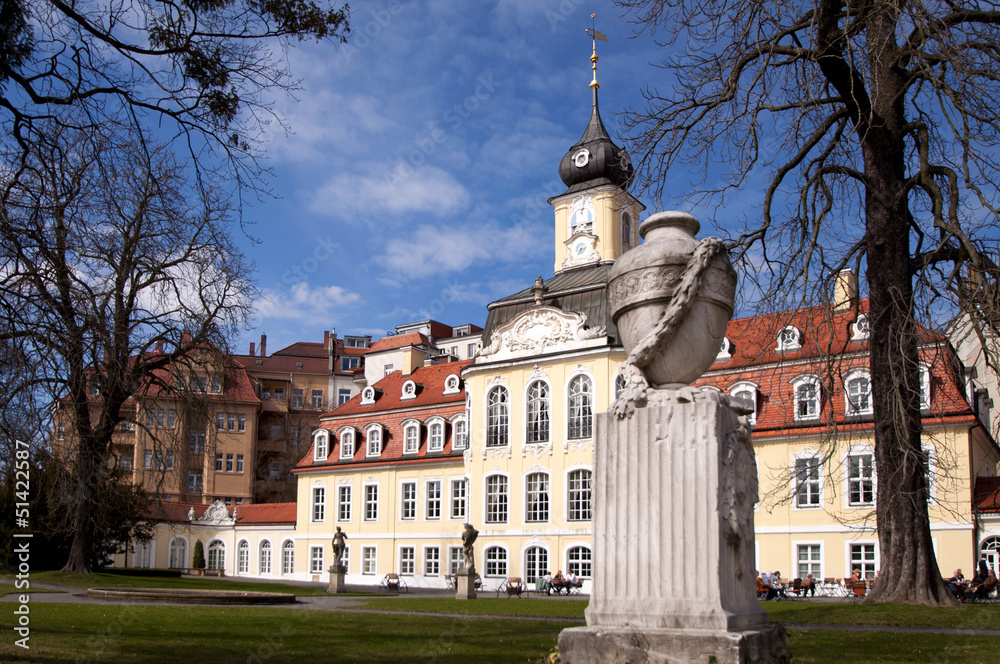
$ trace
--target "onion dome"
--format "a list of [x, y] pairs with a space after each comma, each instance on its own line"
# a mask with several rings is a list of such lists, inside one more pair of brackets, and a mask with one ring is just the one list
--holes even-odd
[[559, 176], [568, 187], [567, 194], [606, 184], [612, 184], [625, 189], [631, 181], [633, 170], [628, 154], [612, 141], [600, 117], [598, 103], [598, 91], [599, 85], [596, 78], [596, 65], [597, 59], [595, 43], [594, 54], [590, 57], [593, 64], [594, 78], [590, 85], [593, 91], [593, 108], [591, 118], [581, 139], [571, 147], [562, 159], [559, 169]]

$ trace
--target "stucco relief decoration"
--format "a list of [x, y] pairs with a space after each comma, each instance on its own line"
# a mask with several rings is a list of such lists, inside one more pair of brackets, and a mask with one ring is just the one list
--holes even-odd
[[466, 449], [463, 453], [463, 459], [465, 464], [471, 463], [473, 454], [472, 449]]
[[545, 454], [552, 455], [552, 443], [531, 443], [529, 444], [525, 444], [522, 448], [522, 457], [526, 458], [530, 454], [534, 459], [539, 459]]
[[341, 478], [338, 482], [338, 486], [349, 486], [352, 484], [352, 480], [348, 478]]
[[580, 232], [593, 232], [593, 225], [596, 215], [595, 206], [593, 200], [590, 196], [582, 195], [574, 199], [571, 205], [568, 219], [569, 223], [568, 232], [570, 235]]
[[532, 368], [527, 377], [528, 383], [537, 379], [548, 379], [548, 375], [539, 365], [535, 364]]
[[570, 450], [579, 451], [585, 451], [590, 450], [591, 452], [594, 448], [593, 439], [583, 439], [581, 440], [567, 440], [564, 444], [564, 453], [568, 453]]
[[235, 518], [231, 517], [227, 508], [221, 500], [216, 500], [208, 507], [204, 515], [199, 519], [197, 519], [197, 522], [215, 525], [231, 525], [235, 523]]
[[730, 431], [724, 442], [721, 454], [721, 467], [718, 498], [723, 534], [728, 544], [735, 548], [753, 542], [754, 535], [752, 521], [753, 503], [758, 495], [758, 480], [749, 427], [744, 424]]
[[537, 306], [523, 312], [511, 320], [495, 329], [491, 344], [480, 352], [482, 356], [524, 353], [523, 354], [538, 352], [565, 344], [573, 344], [606, 336], [605, 327], [586, 328], [587, 316], [576, 312], [565, 312], [554, 307], [544, 306]]
[[596, 247], [598, 237], [588, 232], [577, 232], [570, 237], [565, 243], [567, 249], [567, 253], [561, 264], [563, 268], [573, 267], [581, 265], [585, 265], [601, 261], [601, 254]]
[[485, 449], [484, 458], [492, 459], [499, 458], [511, 458], [510, 446], [503, 446], [505, 447], [489, 448]]

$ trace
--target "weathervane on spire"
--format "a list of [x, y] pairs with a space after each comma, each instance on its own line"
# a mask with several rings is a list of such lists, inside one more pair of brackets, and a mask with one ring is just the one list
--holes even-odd
[[587, 34], [593, 38], [593, 50], [591, 58], [593, 74], [593, 79], [589, 86], [595, 89], [595, 90], [600, 87], [596, 74], [598, 57], [596, 53], [596, 40], [600, 39], [606, 43], [608, 41], [605, 35], [596, 30], [596, 25], [595, 20], [596, 14], [592, 12], [592, 27], [586, 29]]

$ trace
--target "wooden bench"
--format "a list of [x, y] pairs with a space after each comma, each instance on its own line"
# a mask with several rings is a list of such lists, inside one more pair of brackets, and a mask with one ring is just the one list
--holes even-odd
[[378, 586], [378, 590], [386, 592], [408, 592], [408, 588], [404, 580], [396, 573], [387, 573]]

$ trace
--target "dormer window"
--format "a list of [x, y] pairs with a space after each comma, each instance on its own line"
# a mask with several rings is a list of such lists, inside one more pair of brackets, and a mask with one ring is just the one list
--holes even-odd
[[428, 430], [428, 452], [442, 452], [444, 444], [444, 422], [443, 418], [437, 417], [429, 419], [427, 424]]
[[403, 423], [404, 441], [404, 445], [403, 454], [417, 454], [420, 444], [420, 423], [416, 420], [409, 420]]
[[758, 395], [758, 386], [752, 382], [746, 381], [735, 383], [729, 390], [731, 396], [746, 401], [754, 410], [746, 416], [748, 422], [752, 424], [756, 423]]
[[872, 408], [870, 375], [868, 371], [863, 369], [858, 369], [849, 373], [845, 380], [845, 413], [849, 416], [872, 415]]
[[314, 436], [314, 461], [324, 461], [328, 458], [329, 442], [329, 431], [320, 429]]
[[453, 439], [452, 446], [452, 450], [465, 450], [468, 446], [468, 430], [467, 421], [464, 415], [459, 415], [454, 418], [452, 422]]
[[368, 427], [366, 431], [367, 441], [367, 449], [366, 456], [371, 457], [377, 457], [382, 453], [383, 433], [382, 425], [374, 424]]
[[416, 383], [412, 380], [408, 380], [403, 383], [401, 399], [404, 400], [410, 400], [415, 398], [417, 390]]
[[340, 430], [340, 459], [349, 459], [353, 458], [355, 451], [355, 430], [351, 427], [346, 427]]
[[733, 346], [731, 341], [726, 337], [724, 337], [715, 361], [727, 361], [732, 359], [732, 352]]
[[795, 326], [785, 326], [779, 333], [777, 339], [777, 345], [776, 350], [779, 352], [792, 351], [801, 349], [801, 333]]
[[794, 396], [795, 416], [795, 421], [806, 421], [819, 419], [820, 413], [820, 403], [821, 391], [819, 378], [812, 375], [806, 375], [795, 378], [792, 383]]
[[869, 319], [867, 314], [860, 314], [851, 327], [852, 332], [851, 341], [858, 341], [867, 340], [869, 337]]
[[458, 375], [452, 374], [445, 379], [444, 386], [444, 390], [443, 394], [447, 395], [452, 394], [457, 394], [460, 390], [460, 379]]
[[362, 396], [361, 405], [371, 405], [375, 403], [376, 393], [376, 389], [368, 385], [362, 392]]
[[921, 410], [929, 410], [931, 405], [931, 374], [930, 367], [925, 364], [920, 364], [919, 369], [920, 406]]

